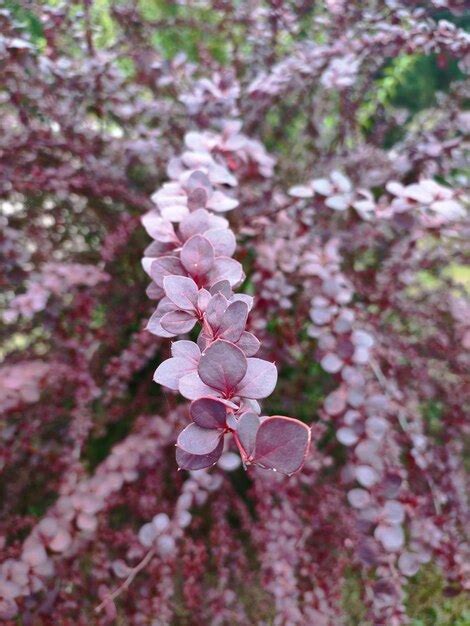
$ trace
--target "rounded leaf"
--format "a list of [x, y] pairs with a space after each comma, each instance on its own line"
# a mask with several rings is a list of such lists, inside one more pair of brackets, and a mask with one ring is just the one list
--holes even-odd
[[180, 256], [183, 267], [193, 276], [200, 276], [209, 272], [214, 264], [214, 250], [212, 244], [203, 236], [198, 234], [191, 237], [182, 247]]
[[179, 381], [182, 377], [195, 369], [196, 364], [187, 359], [179, 357], [173, 357], [162, 362], [155, 371], [153, 379], [156, 382], [173, 390], [178, 391]]
[[224, 428], [226, 423], [226, 407], [224, 403], [211, 397], [203, 397], [195, 400], [191, 403], [190, 410], [190, 414], [193, 421], [202, 428], [209, 429], [217, 429]]
[[176, 256], [169, 255], [160, 257], [153, 260], [151, 264], [149, 273], [151, 277], [159, 287], [163, 287], [163, 280], [165, 276], [176, 275], [185, 275], [184, 269], [181, 264], [180, 259]]
[[215, 261], [209, 276], [209, 282], [211, 286], [218, 282], [225, 280], [227, 280], [232, 287], [242, 282], [245, 276], [241, 264], [237, 261], [229, 257], [220, 256], [215, 259]]
[[237, 387], [236, 393], [242, 397], [253, 399], [261, 399], [270, 395], [273, 391], [276, 385], [277, 379], [277, 370], [274, 364], [265, 360], [257, 358], [248, 358], [246, 373], [243, 379]]
[[197, 320], [192, 313], [185, 311], [181, 311], [170, 311], [163, 316], [160, 321], [162, 328], [173, 335], [183, 334], [189, 332], [194, 326]]
[[219, 337], [232, 342], [237, 342], [245, 328], [249, 311], [247, 305], [241, 301], [235, 301], [230, 304], [224, 312], [219, 326], [218, 333]]
[[282, 416], [272, 416], [262, 422], [256, 437], [255, 448], [253, 462], [264, 468], [278, 471], [284, 474], [290, 475], [301, 469], [305, 460], [310, 445], [311, 431], [306, 425], [297, 420]]
[[166, 276], [163, 280], [163, 286], [167, 297], [179, 308], [183, 310], [193, 311], [196, 308], [198, 295], [198, 288], [195, 282], [191, 278], [182, 276]]
[[234, 391], [247, 372], [247, 360], [242, 351], [232, 343], [221, 340], [217, 340], [204, 351], [199, 362], [198, 372], [201, 379], [204, 383], [228, 395]]
[[223, 438], [220, 438], [219, 444], [217, 446], [212, 452], [202, 455], [197, 455], [189, 453], [177, 446], [176, 449], [176, 460], [180, 469], [191, 470], [197, 470], [209, 467], [215, 464], [221, 456], [223, 449]]
[[237, 424], [237, 434], [241, 444], [247, 457], [251, 457], [254, 451], [257, 432], [260, 427], [260, 421], [259, 416], [254, 413], [247, 412], [241, 415]]
[[192, 454], [201, 455], [210, 453], [216, 448], [219, 443], [219, 439], [223, 436], [223, 431], [215, 429], [202, 428], [195, 423], [190, 423], [179, 435], [177, 441], [177, 446], [183, 450]]
[[179, 391], [186, 399], [193, 400], [204, 396], [213, 395], [217, 395], [212, 388], [203, 383], [196, 370], [182, 377], [179, 382]]

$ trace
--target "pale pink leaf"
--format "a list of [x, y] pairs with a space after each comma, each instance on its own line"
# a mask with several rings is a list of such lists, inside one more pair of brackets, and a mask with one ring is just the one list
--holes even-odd
[[242, 397], [253, 399], [261, 399], [270, 395], [273, 391], [276, 385], [277, 379], [277, 370], [274, 364], [265, 360], [257, 358], [248, 358], [246, 373], [243, 379], [236, 388], [236, 393]]
[[183, 450], [192, 454], [201, 455], [210, 453], [218, 446], [220, 438], [223, 436], [223, 431], [219, 429], [202, 428], [195, 423], [190, 423], [179, 435], [177, 441], [177, 446]]

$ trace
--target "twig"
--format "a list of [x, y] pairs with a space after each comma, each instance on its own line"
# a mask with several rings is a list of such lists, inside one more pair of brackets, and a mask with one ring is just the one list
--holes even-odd
[[133, 568], [128, 576], [124, 582], [116, 589], [103, 600], [100, 605], [95, 608], [95, 612], [98, 613], [110, 602], [114, 601], [124, 590], [128, 589], [134, 579], [139, 572], [144, 569], [154, 556], [156, 551], [155, 546], [149, 550], [149, 551], [141, 561]]

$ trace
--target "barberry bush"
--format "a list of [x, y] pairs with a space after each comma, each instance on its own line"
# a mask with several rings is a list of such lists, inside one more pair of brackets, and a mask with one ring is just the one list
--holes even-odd
[[468, 235], [465, 136], [469, 129], [468, 84], [470, 41], [465, 1], [225, 0], [97, 0], [41, 2], [6, 0], [0, 10], [0, 357], [0, 620], [7, 625], [126, 625], [421, 626], [462, 626], [470, 620], [466, 487], [464, 464], [470, 335], [469, 283], [464, 244]]

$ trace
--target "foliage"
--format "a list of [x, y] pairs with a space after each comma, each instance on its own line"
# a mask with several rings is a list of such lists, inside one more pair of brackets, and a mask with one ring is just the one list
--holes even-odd
[[467, 206], [464, 145], [469, 41], [464, 1], [253, 0], [28, 2], [8, 0], [0, 11], [0, 254], [1, 274], [0, 381], [1, 429], [0, 616], [6, 624], [209, 624], [338, 625], [463, 624], [467, 622], [468, 549], [464, 535], [467, 516], [463, 463], [469, 339], [468, 271], [463, 267]]

